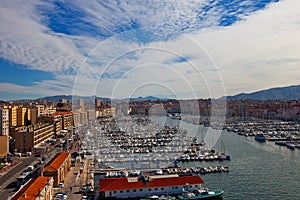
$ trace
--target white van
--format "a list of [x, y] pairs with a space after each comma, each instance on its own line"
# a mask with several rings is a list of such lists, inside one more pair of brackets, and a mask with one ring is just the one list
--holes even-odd
[[33, 171], [34, 170], [34, 166], [28, 166], [28, 171]]

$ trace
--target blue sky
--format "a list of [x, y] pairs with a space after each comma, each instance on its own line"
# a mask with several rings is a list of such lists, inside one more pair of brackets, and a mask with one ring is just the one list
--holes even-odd
[[0, 4], [0, 64], [2, 72], [0, 76], [0, 99], [6, 100], [28, 98], [61, 94], [95, 95], [108, 97], [153, 96], [167, 97], [176, 94], [178, 98], [200, 98], [219, 97], [227, 94], [231, 95], [242, 92], [249, 92], [272, 87], [298, 84], [300, 57], [299, 21], [300, 22], [299, 0], [215, 0], [191, 1], [78, 1], [56, 1], [36, 0], [28, 2], [24, 5], [20, 0], [2, 0]]

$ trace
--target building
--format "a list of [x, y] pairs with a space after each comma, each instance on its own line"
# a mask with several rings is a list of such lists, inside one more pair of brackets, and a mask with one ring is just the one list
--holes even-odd
[[0, 157], [4, 157], [7, 156], [7, 155], [9, 151], [9, 140], [8, 135], [0, 135]]
[[110, 198], [139, 198], [147, 196], [156, 195], [181, 194], [184, 188], [188, 186], [188, 190], [192, 191], [198, 189], [200, 189], [200, 185], [204, 183], [202, 179], [198, 175], [180, 176], [178, 174], [160, 175], [132, 177], [120, 177], [106, 178], [96, 172], [94, 174], [95, 184], [95, 199]]
[[96, 114], [95, 110], [87, 110], [87, 115], [88, 121], [93, 120], [96, 118]]
[[18, 106], [10, 106], [8, 107], [9, 111], [9, 126], [17, 126], [17, 112]]
[[60, 115], [53, 114], [54, 127], [54, 131], [56, 135], [60, 134], [62, 129], [62, 116]]
[[36, 154], [35, 150], [40, 148], [44, 143], [46, 140], [54, 136], [54, 125], [52, 124], [37, 124], [33, 125], [16, 127], [11, 129], [11, 135], [14, 139], [15, 141], [14, 148], [19, 152], [35, 152]]
[[60, 103], [61, 102], [63, 104], [67, 104], [68, 102], [68, 100], [66, 99], [61, 99]]
[[86, 111], [82, 111], [81, 113], [80, 111], [80, 120], [81, 124], [86, 124], [88, 122], [88, 118], [87, 113]]
[[27, 109], [23, 107], [19, 107], [18, 109], [17, 107], [17, 126], [24, 126], [25, 124], [25, 115], [27, 118], [26, 114], [27, 116]]
[[62, 114], [62, 129], [65, 130], [70, 130], [68, 129], [73, 128], [74, 125], [73, 112], [62, 112], [59, 114]]
[[103, 116], [108, 117], [114, 117], [116, 112], [115, 108], [106, 108], [104, 109], [103, 110]]
[[30, 115], [30, 117], [31, 124], [36, 124], [37, 123], [38, 113], [38, 108], [34, 107], [27, 110], [31, 110], [30, 111], [28, 114]]
[[38, 110], [38, 117], [42, 116], [44, 114], [45, 106], [43, 105], [36, 105], [36, 107]]
[[44, 111], [43, 115], [46, 116], [50, 116], [54, 114], [55, 112], [56, 114], [56, 108], [54, 107], [46, 107], [44, 110]]
[[60, 184], [59, 183], [63, 182], [66, 176], [70, 169], [71, 165], [71, 158], [70, 153], [66, 152], [63, 152], [56, 154], [45, 166], [43, 170], [43, 175], [45, 176], [49, 176], [53, 177], [54, 183], [54, 187], [56, 187]]
[[31, 179], [18, 191], [9, 199], [12, 200], [37, 200], [35, 199], [42, 200], [52, 200], [53, 198], [53, 179], [54, 178], [50, 177], [39, 176], [39, 177]]
[[85, 103], [83, 99], [79, 99], [79, 107], [82, 108], [84, 107], [84, 103]]
[[0, 135], [4, 135], [8, 136], [9, 134], [9, 111], [8, 109], [0, 108]]
[[81, 124], [81, 122], [80, 113], [78, 112], [74, 112], [73, 114], [74, 126], [79, 126], [77, 125]]

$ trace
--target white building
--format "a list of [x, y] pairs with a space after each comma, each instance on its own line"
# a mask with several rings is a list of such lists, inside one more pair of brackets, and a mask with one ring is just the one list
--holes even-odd
[[0, 135], [4, 135], [8, 136], [9, 134], [9, 110], [7, 109], [0, 108]]
[[96, 199], [107, 198], [135, 198], [156, 195], [181, 194], [184, 188], [188, 187], [188, 190], [191, 191], [198, 189], [200, 189], [200, 185], [204, 183], [202, 179], [198, 175], [186, 176], [180, 176], [177, 174], [172, 174], [170, 175], [163, 175], [149, 176], [142, 180], [141, 181], [141, 177], [131, 177], [109, 178], [103, 178], [99, 180], [99, 188], [95, 188], [96, 194]]

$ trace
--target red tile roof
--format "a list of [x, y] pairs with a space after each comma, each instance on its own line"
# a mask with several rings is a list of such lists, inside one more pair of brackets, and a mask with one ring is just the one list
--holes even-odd
[[154, 179], [146, 182], [146, 186], [142, 181], [134, 182], [128, 182], [127, 178], [108, 178], [100, 179], [99, 184], [99, 191], [103, 192], [103, 191], [124, 190], [132, 189], [147, 188], [159, 187], [174, 186], [183, 186], [187, 184], [202, 184], [204, 183], [202, 179], [198, 176], [196, 175], [192, 175], [194, 176], [184, 176], [178, 177], [164, 178]]
[[57, 154], [46, 164], [45, 168], [44, 166], [44, 171], [58, 171], [61, 166], [65, 161], [69, 155], [69, 153], [67, 152], [62, 152]]
[[71, 112], [57, 112], [52, 115], [53, 116], [66, 115], [71, 115], [74, 113], [70, 111]]
[[47, 184], [51, 178], [52, 177], [46, 177], [40, 176], [36, 178], [34, 178], [32, 179], [25, 184], [11, 199], [12, 200], [35, 200], [38, 196], [40, 192]]

